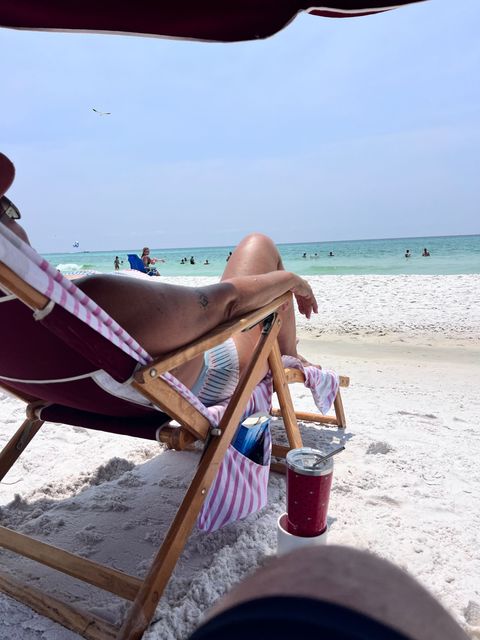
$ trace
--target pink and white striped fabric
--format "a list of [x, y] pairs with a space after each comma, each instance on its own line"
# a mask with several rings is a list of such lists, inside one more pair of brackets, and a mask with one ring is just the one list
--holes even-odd
[[198, 517], [197, 525], [200, 530], [210, 532], [220, 529], [228, 524], [244, 518], [258, 511], [267, 504], [268, 490], [269, 467], [272, 447], [270, 430], [268, 427], [265, 433], [263, 455], [264, 465], [257, 464], [243, 455], [230, 445], [228, 449]]
[[301, 370], [305, 377], [305, 386], [311, 391], [315, 404], [321, 413], [326, 414], [334, 402], [339, 386], [339, 377], [334, 371], [321, 369], [313, 366], [304, 366], [302, 362], [296, 358], [289, 356], [282, 356], [282, 361], [284, 368], [293, 368]]

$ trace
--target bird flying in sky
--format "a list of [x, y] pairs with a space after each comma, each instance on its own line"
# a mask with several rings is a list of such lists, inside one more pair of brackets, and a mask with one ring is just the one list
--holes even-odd
[[93, 111], [99, 115], [103, 116], [104, 115], [111, 115], [111, 112], [106, 112], [100, 111], [94, 108], [92, 108]]

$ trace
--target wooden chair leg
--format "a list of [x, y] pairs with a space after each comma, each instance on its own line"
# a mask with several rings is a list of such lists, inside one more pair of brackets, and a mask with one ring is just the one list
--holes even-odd
[[280, 413], [283, 419], [284, 424], [290, 448], [299, 448], [303, 445], [289, 388], [281, 358], [281, 352], [277, 341], [276, 341], [268, 360], [273, 377], [274, 389], [277, 395], [280, 407]]
[[34, 418], [28, 417], [21, 426], [0, 453], [0, 481], [5, 476], [26, 447], [36, 434], [45, 421]]
[[334, 401], [334, 408], [337, 420], [337, 424], [339, 428], [346, 428], [347, 424], [342, 400], [340, 391], [339, 387], [336, 397]]

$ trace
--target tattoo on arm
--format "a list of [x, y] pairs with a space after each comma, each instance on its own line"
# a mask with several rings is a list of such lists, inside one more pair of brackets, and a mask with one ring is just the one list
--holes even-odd
[[204, 310], [208, 307], [209, 301], [208, 296], [202, 290], [198, 289], [196, 290], [198, 297], [198, 301], [200, 305]]

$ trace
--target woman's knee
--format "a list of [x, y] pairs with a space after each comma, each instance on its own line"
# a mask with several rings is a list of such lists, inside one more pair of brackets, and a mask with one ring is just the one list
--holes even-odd
[[272, 239], [268, 236], [262, 233], [258, 232], [252, 232], [244, 237], [241, 241], [240, 245], [244, 243], [263, 246], [266, 248], [272, 249], [278, 251], [276, 246]]
[[234, 251], [232, 256], [228, 260], [222, 278], [224, 280], [240, 276], [257, 275], [263, 273], [267, 273], [279, 270], [283, 270], [283, 266], [279, 252], [274, 242], [266, 235], [259, 233], [251, 233], [243, 238]]
[[257, 232], [253, 232], [244, 237], [238, 247], [246, 248], [249, 253], [254, 253], [259, 256], [273, 260], [277, 265], [281, 265], [281, 259], [279, 251], [273, 240], [267, 235]]

